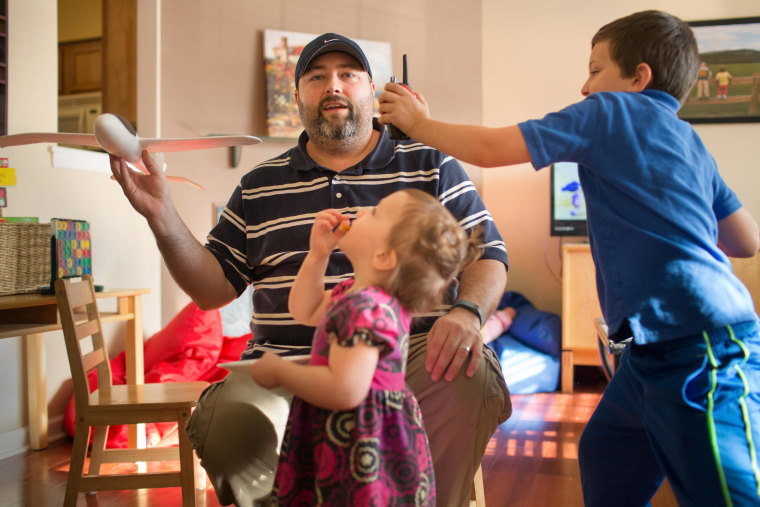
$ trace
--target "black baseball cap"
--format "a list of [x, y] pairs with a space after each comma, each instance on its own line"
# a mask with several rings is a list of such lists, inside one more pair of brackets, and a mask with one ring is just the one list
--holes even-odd
[[360, 47], [355, 41], [335, 33], [326, 33], [310, 41], [304, 48], [297, 62], [295, 72], [295, 85], [298, 89], [298, 83], [302, 75], [307, 69], [313, 59], [325, 53], [332, 52], [343, 52], [353, 57], [360, 63], [371, 79], [372, 75], [369, 63], [364, 53]]

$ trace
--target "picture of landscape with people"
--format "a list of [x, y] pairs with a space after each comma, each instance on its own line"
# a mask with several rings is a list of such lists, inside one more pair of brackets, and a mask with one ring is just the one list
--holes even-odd
[[693, 123], [724, 122], [741, 122], [760, 121], [760, 17], [730, 20], [698, 22], [691, 23], [698, 43], [701, 63], [697, 82], [679, 113], [680, 117]]

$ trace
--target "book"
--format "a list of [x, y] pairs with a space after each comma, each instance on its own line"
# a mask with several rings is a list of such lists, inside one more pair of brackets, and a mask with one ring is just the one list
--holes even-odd
[[0, 222], [15, 223], [39, 223], [39, 217], [0, 217]]

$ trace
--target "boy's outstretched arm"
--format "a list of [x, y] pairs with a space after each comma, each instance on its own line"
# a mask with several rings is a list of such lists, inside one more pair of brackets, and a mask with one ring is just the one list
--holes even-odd
[[519, 127], [515, 125], [507, 127], [493, 128], [480, 126], [451, 124], [432, 120], [429, 114], [428, 105], [423, 97], [396, 83], [388, 83], [379, 98], [380, 123], [385, 124], [392, 123], [413, 139], [446, 153], [462, 161], [483, 167], [495, 167], [530, 162], [530, 155]]
[[760, 249], [760, 230], [756, 221], [746, 209], [742, 207], [733, 213], [718, 222], [718, 246], [730, 257], [751, 257], [757, 254]]

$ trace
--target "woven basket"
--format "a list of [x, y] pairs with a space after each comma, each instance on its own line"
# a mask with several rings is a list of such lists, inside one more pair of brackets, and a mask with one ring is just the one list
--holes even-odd
[[10, 223], [0, 222], [0, 295], [19, 294], [24, 293], [39, 292], [51, 283], [51, 262], [50, 258], [51, 228], [49, 223], [42, 224], [34, 223]]

